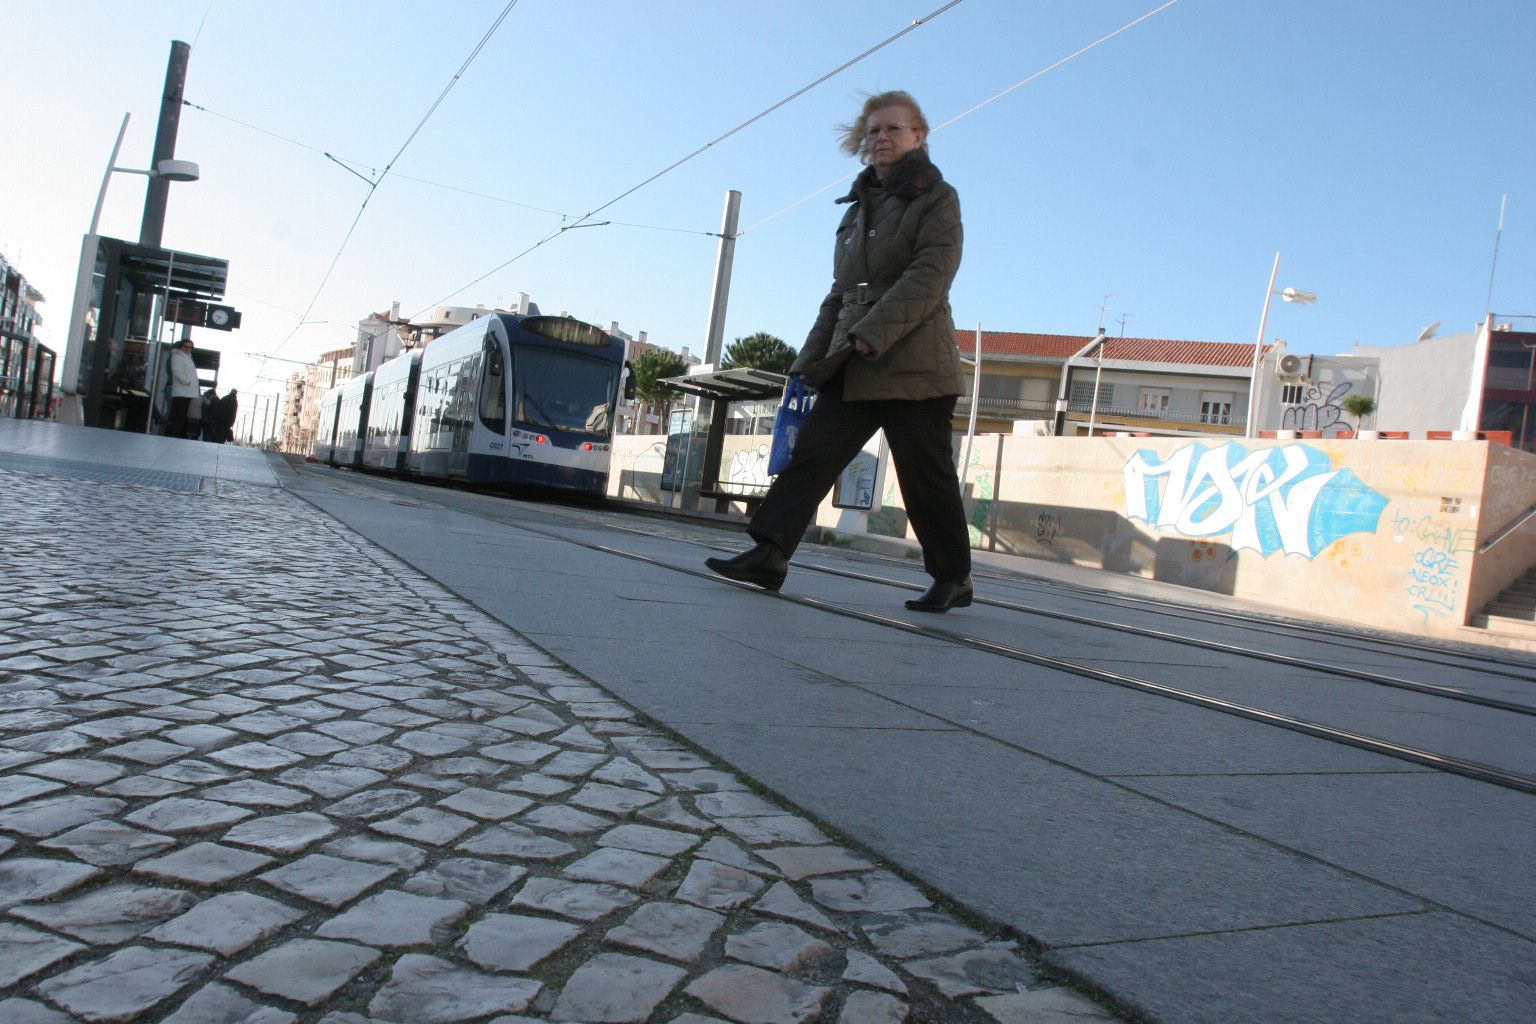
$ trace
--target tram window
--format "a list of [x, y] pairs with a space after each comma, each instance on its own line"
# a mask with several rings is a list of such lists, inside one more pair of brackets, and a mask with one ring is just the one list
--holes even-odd
[[514, 406], [518, 423], [534, 429], [567, 431], [603, 435], [611, 429], [608, 412], [615, 398], [618, 386], [618, 367], [612, 363], [552, 349], [528, 346], [515, 349]]
[[506, 394], [504, 361], [495, 337], [486, 337], [481, 384], [478, 404], [480, 419], [485, 426], [497, 434], [506, 433]]

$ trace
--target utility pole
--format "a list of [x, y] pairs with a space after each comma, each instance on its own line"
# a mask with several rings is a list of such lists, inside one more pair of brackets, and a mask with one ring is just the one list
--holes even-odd
[[[168, 63], [153, 157], [149, 165], [152, 170], [160, 166], [161, 161], [174, 159], [176, 141], [190, 51], [189, 43], [173, 40]], [[141, 244], [158, 248], [161, 246], [170, 181], [167, 177], [150, 174], [139, 240]]]
[[[264, 415], [264, 427], [266, 431], [266, 439], [272, 439], [276, 433], [278, 418], [278, 411], [279, 407], [277, 394], [270, 397], [270, 409], [269, 407], [271, 426], [266, 426], [266, 418]], [[267, 447], [265, 442], [262, 447]]]
[[718, 369], [722, 354], [724, 325], [729, 293], [741, 197], [741, 192], [729, 189], [726, 195], [707, 332], [704, 362]]

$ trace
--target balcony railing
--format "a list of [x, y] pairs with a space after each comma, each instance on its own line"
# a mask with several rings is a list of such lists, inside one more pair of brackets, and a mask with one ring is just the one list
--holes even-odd
[[[1089, 402], [1069, 402], [1067, 407], [1069, 415], [1074, 419], [1096, 418], [1100, 422], [1136, 421], [1142, 424], [1166, 424], [1170, 426], [1210, 426], [1243, 429], [1246, 425], [1245, 416], [1237, 411], [1222, 417], [1177, 414], [1164, 410], [1128, 409], [1100, 405], [1095, 411]], [[978, 415], [1019, 420], [1052, 420], [1055, 415], [1055, 403], [1033, 402], [1021, 399], [995, 398], [982, 395], [978, 408]], [[969, 414], [971, 396], [963, 395], [957, 400], [956, 415]]]
[[1245, 416], [1237, 411], [1221, 416], [1200, 414], [1182, 415], [1165, 410], [1127, 409], [1100, 406], [1095, 411], [1088, 402], [1070, 402], [1068, 408], [1073, 418], [1094, 417], [1101, 421], [1109, 420], [1114, 421], [1133, 420], [1174, 425], [1194, 425], [1242, 428], [1246, 426]]
[[[978, 414], [1018, 420], [1051, 419], [1054, 415], [1055, 407], [1053, 402], [1040, 403], [1013, 398], [995, 398], [982, 395], [978, 405]], [[956, 409], [957, 413], [964, 411], [968, 414], [970, 407], [970, 395], [961, 395], [958, 400]]]

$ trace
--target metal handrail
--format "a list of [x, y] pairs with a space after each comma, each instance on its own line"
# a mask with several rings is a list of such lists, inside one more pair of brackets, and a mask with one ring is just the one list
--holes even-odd
[[1484, 554], [1494, 546], [1515, 532], [1533, 517], [1536, 517], [1536, 505], [1533, 505], [1515, 520], [1500, 530], [1478, 548], [1478, 554]]

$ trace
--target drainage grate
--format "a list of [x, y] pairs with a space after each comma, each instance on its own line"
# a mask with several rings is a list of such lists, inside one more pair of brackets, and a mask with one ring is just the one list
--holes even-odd
[[90, 480], [101, 482], [141, 485], [186, 492], [199, 492], [202, 487], [202, 477], [194, 474], [40, 457], [8, 452], [0, 452], [0, 469], [27, 474]]

